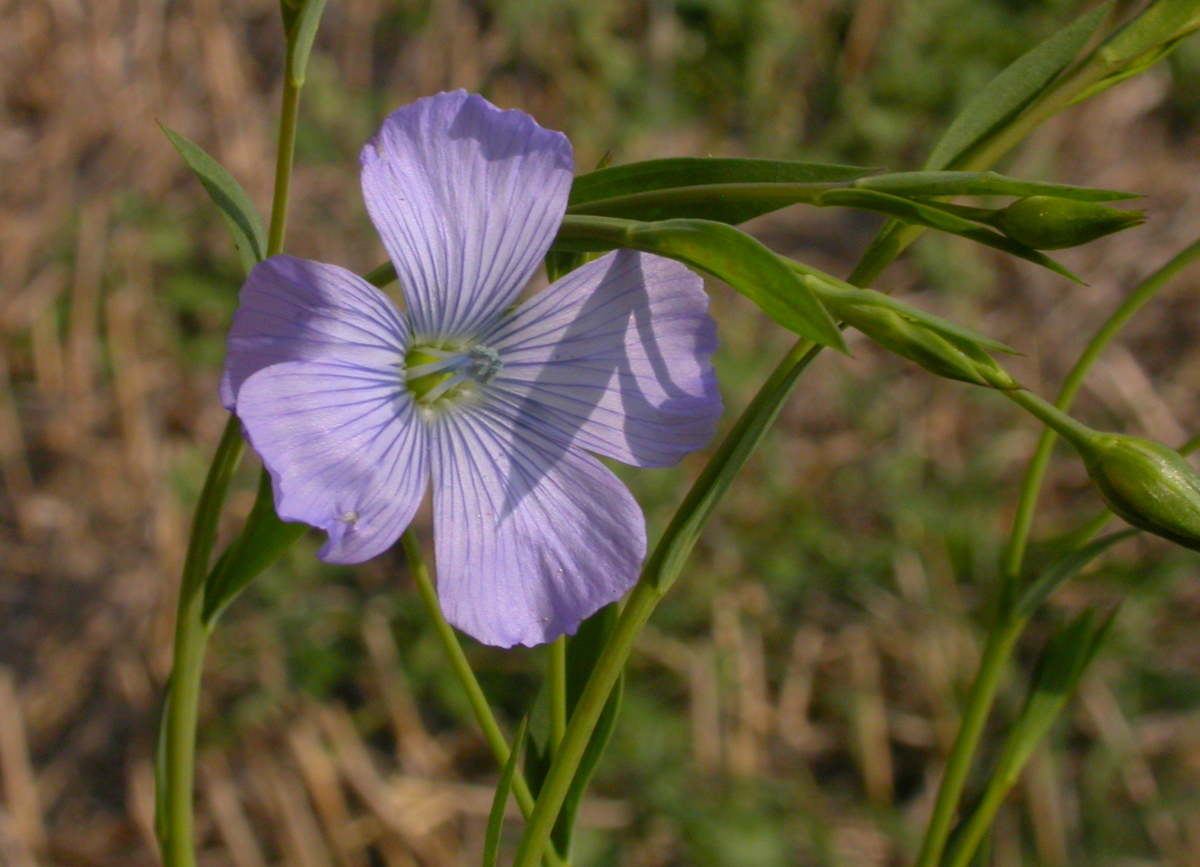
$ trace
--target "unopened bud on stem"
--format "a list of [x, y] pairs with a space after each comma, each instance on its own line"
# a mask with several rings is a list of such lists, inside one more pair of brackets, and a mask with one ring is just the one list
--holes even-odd
[[1085, 442], [1076, 444], [1094, 483], [1112, 511], [1132, 525], [1168, 539], [1191, 549], [1200, 550], [1200, 476], [1179, 453], [1159, 443], [1125, 435], [1099, 433]]
[[1048, 196], [1032, 196], [1020, 199], [997, 213], [992, 222], [1010, 238], [1036, 249], [1049, 250], [1078, 246], [1112, 233], [1139, 225], [1146, 220], [1142, 211], [1127, 211], [1095, 203]]

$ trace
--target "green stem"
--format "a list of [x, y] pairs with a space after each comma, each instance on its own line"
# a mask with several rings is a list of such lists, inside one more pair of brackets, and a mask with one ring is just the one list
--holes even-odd
[[[1125, 299], [1096, 333], [1066, 377], [1055, 402], [1056, 407], [1065, 412], [1069, 410], [1092, 367], [1119, 332], [1140, 309], [1163, 289], [1176, 274], [1200, 257], [1200, 240], [1196, 240], [1140, 283]], [[1058, 434], [1048, 426], [1042, 434], [1023, 480], [1012, 532], [1003, 559], [1002, 573], [1005, 581], [1015, 581], [1020, 575], [1041, 487]]]
[[244, 449], [238, 420], [231, 416], [226, 426], [204, 484], [195, 515], [182, 576], [174, 640], [174, 658], [165, 711], [161, 776], [162, 788], [157, 805], [157, 823], [165, 867], [194, 867], [192, 799], [194, 786], [195, 735], [205, 648], [208, 633], [203, 624], [204, 580], [214, 545], [219, 515], [231, 481]]
[[287, 215], [295, 146], [301, 85], [294, 82], [290, 74], [284, 77], [279, 136], [277, 144], [277, 154], [272, 207], [266, 254], [270, 256], [280, 253], [283, 248], [287, 222]]
[[565, 732], [567, 721], [566, 668], [567, 661], [566, 656], [567, 651], [566, 638], [562, 636], [548, 646], [547, 675], [550, 711], [550, 746], [552, 755], [557, 751]]
[[[1064, 413], [1070, 408], [1091, 369], [1100, 356], [1130, 319], [1183, 269], [1200, 258], [1200, 241], [1198, 239], [1141, 282], [1125, 299], [1098, 330], [1066, 377], [1053, 406], [1054, 410]], [[1036, 506], [1051, 454], [1060, 433], [1048, 423], [1040, 438], [1023, 480], [1013, 527], [1002, 561], [1002, 582], [1009, 591], [1004, 598], [1017, 599], [1015, 591], [1021, 576]], [[974, 843], [961, 843], [956, 847], [954, 864], [964, 864], [974, 853], [991, 817], [982, 804], [963, 833]], [[1111, 517], [1111, 512], [1105, 510], [1090, 521], [1074, 538], [1075, 544], [1083, 544], [1100, 531]], [[988, 693], [972, 691], [972, 696], [989, 712], [994, 699], [994, 689]], [[965, 725], [955, 744], [956, 750], [963, 741], [963, 750], [973, 754], [978, 743], [964, 740]], [[951, 813], [961, 795], [961, 781], [954, 792], [947, 792]], [[1195, 437], [1179, 449], [1184, 455], [1200, 445], [1200, 437]], [[990, 788], [985, 797], [1002, 798], [1011, 784], [995, 796]], [[933, 845], [929, 838], [935, 833], [931, 824], [926, 845]], [[943, 831], [942, 847], [950, 831], [947, 826]], [[941, 789], [947, 791], [948, 775]], [[1019, 629], [1025, 625], [1021, 619]]]
[[[544, 850], [574, 772], [601, 711], [631, 649], [633, 639], [684, 562], [701, 527], [732, 479], [722, 477], [720, 471], [709, 472], [720, 457], [726, 458], [726, 468], [735, 474], [778, 412], [799, 375], [821, 350], [801, 339], [768, 380], [695, 483], [644, 570], [568, 724], [559, 754], [555, 756], [513, 863], [513, 867], [532, 867]], [[1094, 64], [1086, 64], [1079, 74], [1073, 75], [954, 169], [982, 170], [990, 167], [1041, 122], [1064, 108], [1110, 70], [1093, 72]], [[869, 285], [923, 231], [922, 227], [890, 223], [881, 231], [847, 281], [861, 287]], [[992, 652], [1001, 656], [988, 678], [978, 678], [967, 715], [980, 718], [979, 732], [991, 706], [989, 690], [994, 692], [1008, 648], [1001, 646]], [[967, 766], [974, 751], [978, 730], [962, 750]], [[949, 801], [951, 819], [959, 791], [938, 799]], [[772, 387], [786, 380], [788, 384], [779, 393], [769, 394]], [[597, 235], [607, 236], [611, 229], [598, 225]], [[939, 855], [944, 846], [944, 839], [936, 845]], [[746, 436], [758, 427], [757, 436]], [[1052, 110], [1042, 110], [1052, 102]]]
[[[233, 474], [245, 449], [239, 420], [230, 415], [208, 473], [195, 516], [182, 576], [174, 640], [174, 659], [166, 702], [162, 751], [161, 795], [157, 805], [157, 820], [164, 867], [195, 867], [193, 815], [195, 746], [199, 699], [208, 630], [203, 623], [204, 585], [215, 542], [217, 523]], [[282, 251], [294, 150], [300, 88], [286, 75], [277, 152], [274, 193], [266, 256]]]
[[1010, 618], [990, 632], [966, 704], [966, 709], [941, 782], [928, 828], [915, 867], [937, 867], [945, 847], [956, 814], [959, 797], [966, 781], [979, 739], [982, 733], [991, 708], [993, 698], [1002, 678], [1009, 654], [1023, 628], [1024, 622]]
[[[465, 692], [473, 713], [488, 745], [499, 765], [504, 768], [509, 760], [511, 749], [494, 715], [453, 628], [446, 620], [442, 612], [434, 583], [422, 556], [414, 533], [410, 527], [401, 537], [401, 543], [421, 599], [432, 622], [450, 666]], [[524, 817], [528, 820], [534, 809], [534, 798], [523, 774], [517, 769], [512, 780], [512, 789]], [[545, 860], [556, 867], [564, 863], [551, 848], [545, 852]]]
[[1023, 388], [1001, 392], [1004, 396], [1024, 409], [1073, 445], [1083, 447], [1096, 436], [1096, 432], [1037, 395]]
[[708, 517], [778, 413], [799, 377], [819, 352], [820, 347], [803, 338], [793, 346], [721, 443], [691, 489], [647, 561], [638, 582], [631, 593], [570, 718], [513, 861], [513, 867], [533, 867], [546, 846], [571, 782], [601, 713], [633, 647], [634, 640], [683, 567]]

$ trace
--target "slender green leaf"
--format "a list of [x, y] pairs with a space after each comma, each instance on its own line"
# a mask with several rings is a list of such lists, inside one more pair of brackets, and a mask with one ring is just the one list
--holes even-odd
[[524, 741], [525, 745], [524, 767], [525, 777], [533, 797], [537, 798], [550, 767], [552, 760], [547, 744], [545, 750], [539, 745], [533, 731], [526, 729]]
[[264, 257], [266, 248], [266, 234], [260, 217], [245, 191], [223, 167], [187, 138], [160, 124], [163, 131], [205, 188], [220, 211], [229, 229], [244, 269], [248, 273], [253, 266]]
[[942, 136], [924, 166], [929, 170], [939, 170], [953, 167], [987, 136], [1027, 107], [1081, 52], [1108, 15], [1112, 3], [1105, 3], [1075, 21], [1013, 62], [972, 98]]
[[795, 272], [759, 241], [731, 226], [711, 221], [682, 219], [648, 223], [600, 217], [566, 216], [555, 243], [557, 249], [596, 250], [626, 247], [672, 258], [713, 275], [754, 301], [767, 315], [786, 328], [819, 344], [846, 351], [841, 333], [830, 314]]
[[165, 848], [170, 834], [167, 798], [168, 794], [167, 783], [167, 735], [168, 715], [167, 710], [170, 698], [171, 680], [169, 675], [163, 691], [160, 707], [160, 715], [154, 753], [154, 820], [155, 834], [161, 848]]
[[875, 290], [858, 288], [801, 262], [786, 260], [792, 269], [809, 279], [807, 283], [834, 315], [839, 317], [844, 305], [865, 305], [876, 306], [891, 310], [917, 322], [948, 338], [976, 345], [983, 350], [1014, 355], [1020, 354], [1009, 346], [971, 329], [905, 303], [893, 297]]
[[856, 207], [881, 213], [910, 224], [923, 226], [954, 234], [1032, 262], [1079, 283], [1083, 282], [1059, 263], [1033, 248], [972, 222], [945, 208], [938, 202], [921, 202], [871, 190], [832, 190], [822, 196], [819, 203]]
[[620, 606], [614, 603], [602, 608], [582, 623], [574, 636], [567, 639], [566, 698], [568, 718], [573, 711], [601, 652], [619, 617]]
[[1030, 692], [1016, 721], [1010, 726], [1005, 743], [981, 798], [966, 814], [951, 840], [947, 856], [938, 862], [948, 867], [963, 867], [974, 862], [973, 857], [983, 841], [1001, 804], [1018, 779], [1033, 752], [1043, 740], [1063, 710], [1111, 629], [1115, 611], [1096, 624], [1094, 611], [1084, 611], [1065, 626], [1056, 630], [1042, 653]]
[[1112, 68], [1121, 67], [1131, 63], [1140, 66], [1146, 55], [1154, 55], [1157, 60], [1165, 46], [1174, 44], [1200, 26], [1200, 0], [1157, 0], [1110, 37], [1099, 49], [1098, 54], [1101, 61]]
[[305, 81], [307, 65], [317, 31], [327, 0], [303, 0], [298, 13], [291, 25], [289, 34], [288, 59], [287, 70], [293, 84], [298, 87], [303, 85]]
[[241, 533], [216, 562], [206, 581], [203, 619], [206, 625], [211, 625], [228, 604], [260, 573], [279, 559], [308, 529], [306, 524], [282, 522], [276, 513], [269, 475], [264, 469], [261, 475], [258, 495]]
[[1061, 585], [1077, 575], [1098, 557], [1116, 544], [1139, 533], [1138, 529], [1129, 529], [1102, 537], [1081, 548], [1070, 552], [1040, 574], [1022, 593], [1014, 611], [1020, 616], [1029, 617]]
[[623, 673], [618, 679], [597, 721], [582, 757], [576, 769], [553, 831], [552, 839], [558, 851], [569, 855], [576, 817], [589, 783], [609, 741], [619, 716], [623, 693], [624, 679]]
[[970, 195], [992, 195], [1022, 197], [1035, 196], [1048, 196], [1086, 202], [1104, 202], [1138, 198], [1141, 194], [1060, 184], [1025, 181], [1005, 176], [995, 172], [935, 171], [920, 171], [883, 174], [856, 180], [853, 185], [858, 188], [875, 190], [905, 197], [928, 197]]
[[499, 779], [490, 811], [486, 828], [482, 867], [494, 867], [497, 863], [505, 810], [517, 767], [520, 747], [525, 738], [525, 733], [528, 726], [528, 716], [522, 719], [513, 740], [513, 747]]
[[584, 214], [650, 221], [684, 218], [704, 219], [736, 225], [758, 216], [798, 203], [813, 203], [823, 192], [844, 187], [844, 183], [830, 184], [758, 183], [697, 185], [639, 192], [574, 205], [568, 208], [568, 214]]
[[567, 204], [575, 205], [629, 195], [635, 193], [703, 185], [740, 184], [820, 184], [849, 182], [873, 173], [874, 169], [840, 165], [830, 165], [780, 160], [683, 157], [652, 160], [600, 169], [575, 177]]

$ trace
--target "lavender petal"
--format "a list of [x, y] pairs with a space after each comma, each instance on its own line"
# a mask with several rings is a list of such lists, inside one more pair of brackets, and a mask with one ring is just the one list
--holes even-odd
[[367, 208], [399, 276], [415, 334], [430, 340], [472, 336], [494, 321], [527, 283], [549, 248], [565, 210], [573, 169], [571, 146], [563, 134], [546, 130], [520, 111], [502, 111], [480, 97], [459, 91], [418, 100], [392, 114], [361, 153], [363, 190]]
[[558, 443], [505, 408], [485, 402], [458, 408], [436, 417], [431, 428], [432, 470], [438, 592], [447, 620], [481, 642], [496, 646], [537, 645], [574, 632], [581, 622], [601, 607], [620, 598], [635, 582], [646, 548], [644, 520], [635, 501], [621, 482], [594, 458]]
[[227, 410], [241, 412], [237, 407], [239, 391], [244, 381], [257, 371], [282, 362], [326, 358], [354, 361], [370, 367], [384, 367], [403, 357], [408, 342], [408, 327], [401, 313], [384, 294], [354, 274], [342, 268], [278, 254], [254, 267], [241, 291], [239, 309], [235, 312], [227, 346], [227, 357], [220, 387], [221, 400]]
[[499, 353], [504, 366], [488, 387], [495, 397], [510, 402], [524, 414], [538, 418], [573, 446], [640, 467], [669, 466], [710, 441], [723, 408], [710, 358], [716, 346], [716, 332], [701, 279], [679, 263], [664, 258], [620, 250], [581, 267], [525, 303], [481, 339]]
[[282, 520], [308, 523], [330, 534], [318, 556], [331, 563], [360, 563], [391, 547], [413, 517], [428, 484], [428, 434], [397, 371], [343, 360], [284, 362], [263, 368], [243, 381], [238, 397], [238, 412], [252, 447], [259, 453], [273, 480], [276, 508]]

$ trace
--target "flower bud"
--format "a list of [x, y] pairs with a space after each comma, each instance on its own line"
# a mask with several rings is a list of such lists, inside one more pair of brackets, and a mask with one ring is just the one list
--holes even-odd
[[851, 304], [838, 307], [835, 312], [848, 323], [885, 348], [941, 377], [994, 388], [1013, 389], [1018, 384], [979, 346], [937, 331], [922, 322], [889, 308], [867, 304]]
[[1161, 444], [1131, 436], [1102, 433], [1077, 446], [1093, 481], [1112, 511], [1131, 524], [1189, 548], [1200, 550], [1200, 476], [1179, 453]]
[[1060, 249], [1081, 245], [1106, 235], [1139, 225], [1145, 221], [1144, 212], [1122, 210], [1101, 204], [1047, 196], [1033, 196], [1020, 199], [998, 212], [995, 218], [995, 225], [1012, 239], [1037, 249], [1046, 250]]

